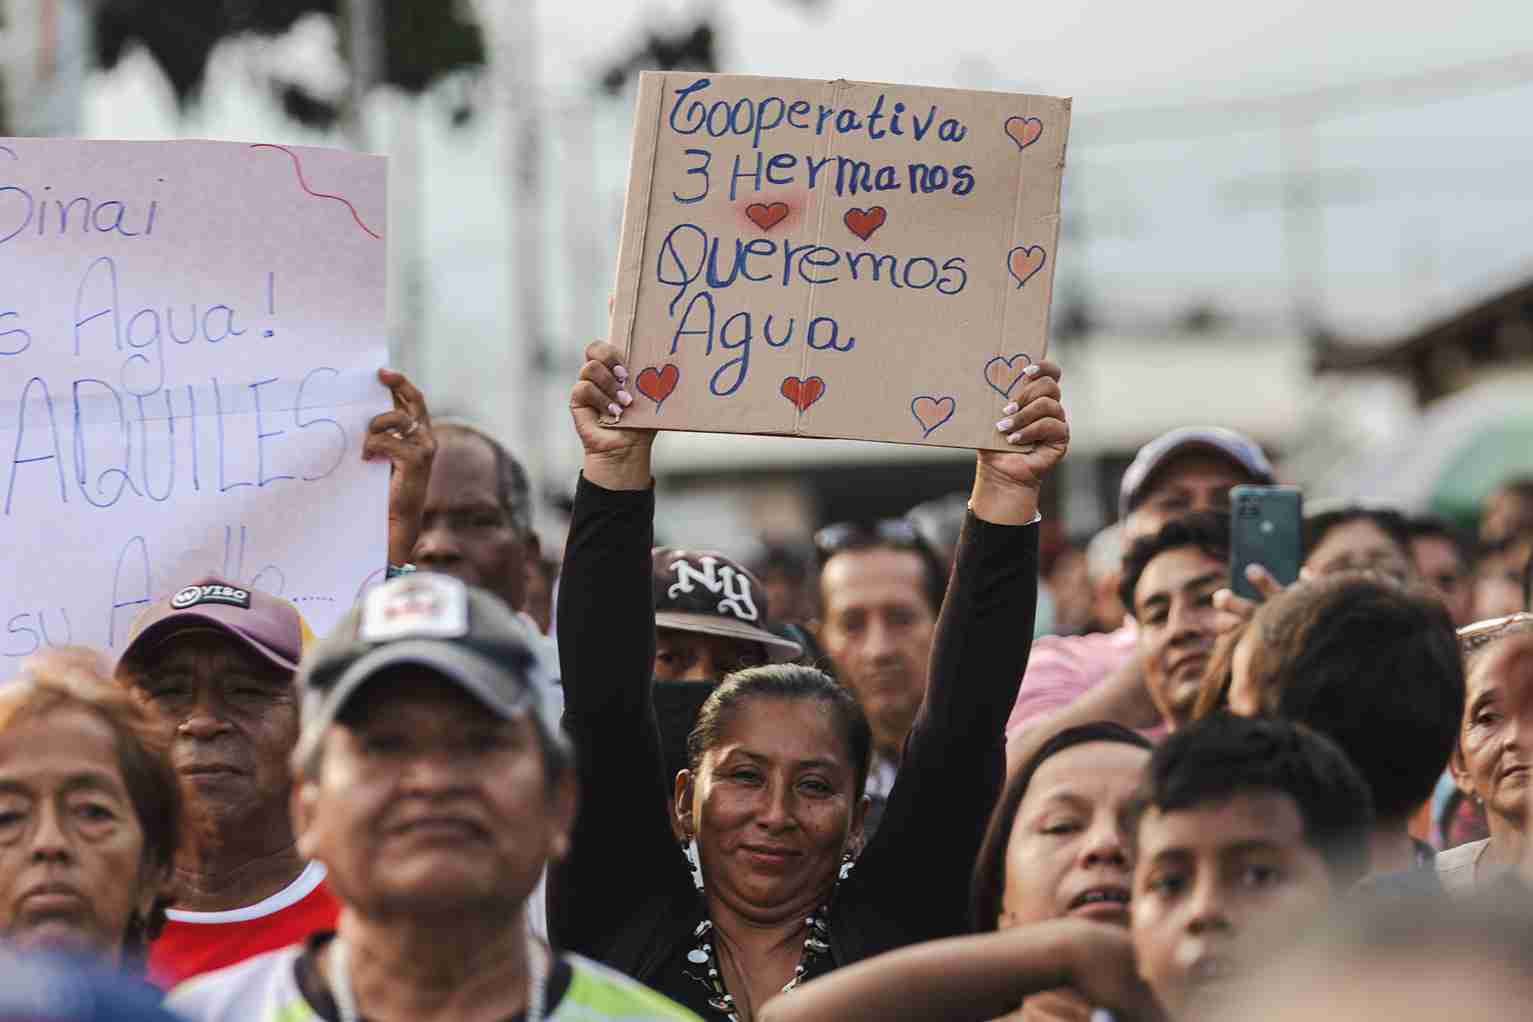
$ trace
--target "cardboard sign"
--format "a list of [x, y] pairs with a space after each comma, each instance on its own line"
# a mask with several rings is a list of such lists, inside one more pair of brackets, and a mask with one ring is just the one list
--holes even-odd
[[645, 73], [641, 80], [611, 332], [612, 343], [624, 349], [637, 393], [622, 422], [634, 427], [864, 439], [971, 448], [1007, 446], [994, 427], [1029, 364], [1043, 356], [1059, 225], [1059, 199], [1069, 116], [1068, 99], [884, 85], [681, 73]]
[[354, 600], [364, 579], [385, 567], [387, 466], [360, 461], [367, 420], [392, 404], [374, 374], [385, 361], [385, 160], [310, 148], [206, 142], [147, 143], [0, 139], [0, 550], [0, 680], [21, 658], [47, 645], [80, 643], [118, 650], [133, 618], [147, 604], [211, 573], [293, 600], [318, 633], [328, 629]]

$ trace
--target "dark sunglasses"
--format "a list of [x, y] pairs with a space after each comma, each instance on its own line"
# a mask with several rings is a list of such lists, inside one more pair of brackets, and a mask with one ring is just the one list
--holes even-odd
[[876, 547], [889, 547], [929, 552], [929, 546], [912, 523], [904, 518], [887, 518], [868, 526], [858, 523], [844, 522], [827, 525], [816, 532], [813, 537], [814, 546], [821, 566], [834, 555], [847, 551]]

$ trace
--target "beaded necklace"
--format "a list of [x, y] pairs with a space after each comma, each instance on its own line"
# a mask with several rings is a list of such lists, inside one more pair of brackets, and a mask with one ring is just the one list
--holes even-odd
[[[708, 1005], [732, 1022], [740, 1022], [733, 997], [724, 986], [720, 965], [711, 935], [714, 928], [712, 921], [705, 916], [694, 931], [695, 946], [686, 956], [689, 963], [706, 967], [708, 986], [714, 991]], [[800, 959], [791, 978], [781, 989], [784, 994], [796, 988], [822, 955], [829, 953], [828, 911], [834, 896], [834, 887], [831, 898], [805, 919], [806, 933]], [[695, 839], [685, 849], [695, 887], [701, 897], [705, 893]], [[854, 864], [849, 857], [840, 867], [836, 886], [849, 875]]]

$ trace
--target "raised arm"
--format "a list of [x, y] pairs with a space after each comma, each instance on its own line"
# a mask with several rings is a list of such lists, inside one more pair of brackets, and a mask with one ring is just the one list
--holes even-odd
[[1161, 1014], [1150, 993], [1139, 979], [1128, 932], [1119, 926], [1079, 920], [1057, 920], [976, 936], [952, 938], [908, 947], [843, 968], [770, 1001], [761, 1013], [760, 1022], [880, 1022], [896, 1018], [908, 1022], [982, 1022], [1008, 1015], [1027, 996], [1064, 987], [1074, 987], [1092, 1004], [1109, 1008], [1120, 1022], [1154, 1020]]
[[618, 350], [600, 342], [587, 348], [588, 360], [572, 393], [571, 410], [585, 453], [564, 560], [558, 607], [560, 657], [566, 704], [564, 723], [578, 750], [582, 806], [568, 857], [555, 873], [550, 890], [550, 927], [556, 944], [595, 957], [603, 957], [604, 943], [641, 902], [665, 890], [668, 882], [688, 880], [664, 813], [668, 791], [662, 776], [662, 757], [650, 699], [655, 636], [650, 572], [654, 503], [650, 472], [651, 432], [610, 428], [610, 406], [620, 408], [625, 377]]
[[[1004, 776], [1004, 729], [1027, 660], [1037, 595], [1038, 507], [1041, 482], [1065, 453], [1069, 433], [1060, 401], [1059, 368], [1042, 362], [1017, 395], [1018, 401], [998, 425], [1017, 452], [980, 452], [968, 515], [959, 541], [953, 573], [935, 632], [927, 692], [909, 737], [897, 779], [879, 829], [858, 867], [861, 882], [888, 889], [891, 903], [909, 906], [908, 934], [922, 940], [963, 931], [969, 873]], [[914, 891], [909, 877], [918, 875], [924, 878]]]

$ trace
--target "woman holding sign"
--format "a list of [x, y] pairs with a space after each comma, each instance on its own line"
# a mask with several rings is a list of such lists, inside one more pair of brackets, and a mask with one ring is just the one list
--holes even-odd
[[[564, 564], [559, 613], [567, 727], [582, 753], [580, 784], [587, 804], [551, 893], [550, 918], [557, 943], [625, 971], [710, 1019], [752, 1020], [770, 997], [833, 969], [892, 948], [964, 931], [968, 874], [1003, 779], [1002, 731], [1026, 662], [1036, 599], [1038, 488], [1066, 450], [1068, 435], [1055, 365], [1035, 365], [998, 427], [1017, 450], [980, 453], [970, 507], [934, 643], [929, 684], [878, 834], [859, 855], [871, 734], [860, 707], [825, 673], [792, 665], [751, 668], [729, 676], [704, 706], [689, 742], [689, 768], [664, 781], [650, 694], [655, 630], [650, 568], [654, 505], [650, 458], [653, 432], [612, 427], [631, 400], [619, 349], [601, 342], [590, 346], [570, 406], [586, 454]], [[662, 782], [672, 790], [683, 833], [682, 849], [656, 803]]]

